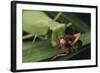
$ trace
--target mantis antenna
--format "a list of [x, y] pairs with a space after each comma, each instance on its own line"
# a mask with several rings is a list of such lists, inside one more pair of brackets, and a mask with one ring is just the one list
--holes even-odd
[[59, 12], [54, 18], [54, 22], [55, 21], [60, 17], [63, 12]]
[[[53, 21], [55, 21], [60, 17], [63, 12], [59, 12], [54, 18]], [[70, 21], [67, 25], [67, 27], [71, 26], [72, 24]]]

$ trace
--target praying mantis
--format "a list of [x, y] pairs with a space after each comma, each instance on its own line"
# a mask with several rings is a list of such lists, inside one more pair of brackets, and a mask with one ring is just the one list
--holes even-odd
[[[23, 36], [23, 39], [26, 39], [30, 37], [34, 36], [33, 41], [34, 44], [36, 38], [38, 37], [43, 38], [45, 39], [47, 35], [46, 35], [48, 32], [48, 30], [54, 31], [52, 33], [52, 42], [51, 40], [52, 46], [56, 46], [57, 45], [55, 41], [57, 40], [55, 40], [57, 35], [63, 35], [65, 30], [65, 24], [56, 22], [56, 21], [60, 16], [62, 13], [63, 12], [60, 12], [56, 15], [54, 19], [49, 18], [46, 14], [40, 11], [32, 11], [26, 10], [24, 11], [23, 12], [23, 29], [24, 31], [29, 33], [29, 35], [25, 36]], [[68, 25], [69, 26], [71, 23]]]
[[[51, 40], [51, 44], [54, 48], [55, 47], [58, 45], [57, 41], [59, 37], [60, 36], [64, 36], [65, 29], [73, 24], [69, 22], [67, 25], [67, 27], [64, 23], [60, 23], [56, 21], [60, 16], [61, 16], [62, 12], [59, 12], [54, 18], [54, 19], [49, 18], [44, 12], [40, 11], [25, 10], [23, 12], [23, 20], [22, 18], [23, 22], [22, 20], [23, 27], [23, 31], [27, 32], [28, 33], [30, 34], [22, 37], [24, 38], [22, 39], [26, 39], [34, 36], [32, 43], [33, 45], [37, 37], [41, 38], [39, 39], [47, 39], [47, 34], [50, 29], [52, 32]], [[74, 43], [76, 43], [79, 39], [80, 35], [79, 33], [77, 37], [75, 37]], [[62, 44], [61, 41], [60, 43]]]

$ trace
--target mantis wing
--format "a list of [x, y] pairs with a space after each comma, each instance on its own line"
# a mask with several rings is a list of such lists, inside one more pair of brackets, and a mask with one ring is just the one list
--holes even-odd
[[23, 30], [26, 32], [39, 35], [45, 35], [48, 31], [49, 28], [48, 21], [52, 20], [44, 13], [45, 12], [39, 11], [27, 10], [23, 10], [23, 19], [22, 17], [23, 21]]

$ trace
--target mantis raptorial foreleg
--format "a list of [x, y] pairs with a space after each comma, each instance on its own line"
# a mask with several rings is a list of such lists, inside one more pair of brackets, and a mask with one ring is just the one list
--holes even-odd
[[44, 36], [38, 36], [39, 39], [43, 40], [47, 40], [48, 36], [46, 35]]

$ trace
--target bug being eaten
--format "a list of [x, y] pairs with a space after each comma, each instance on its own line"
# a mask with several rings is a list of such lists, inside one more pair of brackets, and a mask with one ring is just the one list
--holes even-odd
[[70, 35], [66, 35], [58, 37], [58, 46], [59, 48], [68, 49], [68, 52], [75, 50], [77, 50], [78, 47], [82, 46], [82, 41], [80, 39], [80, 33], [76, 33], [78, 34]]
[[58, 45], [56, 46], [62, 49], [64, 49], [64, 52], [53, 57], [52, 60], [53, 60], [61, 56], [65, 56], [70, 53], [74, 51], [77, 51], [78, 48], [82, 46], [82, 41], [80, 39], [80, 33], [76, 33], [78, 34], [69, 35], [59, 36], [57, 41]]

